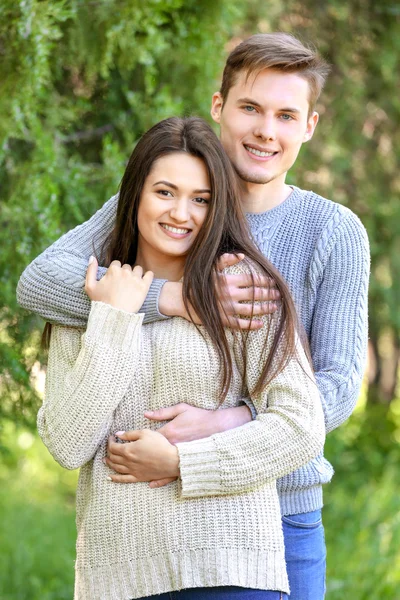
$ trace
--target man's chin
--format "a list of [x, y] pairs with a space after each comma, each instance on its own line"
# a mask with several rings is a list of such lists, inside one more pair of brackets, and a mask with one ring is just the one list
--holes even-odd
[[235, 167], [236, 172], [242, 181], [247, 183], [254, 184], [265, 184], [269, 183], [278, 177], [275, 175], [269, 175], [265, 173], [251, 173], [240, 170]]

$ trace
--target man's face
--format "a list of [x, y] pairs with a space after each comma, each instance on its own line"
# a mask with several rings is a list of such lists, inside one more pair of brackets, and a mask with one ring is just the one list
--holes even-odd
[[255, 77], [250, 76], [246, 82], [246, 72], [240, 74], [235, 85], [231, 87], [224, 103], [219, 92], [213, 95], [211, 114], [214, 121], [220, 124], [220, 139], [235, 169], [243, 181], [256, 184], [263, 184], [281, 178], [283, 183], [287, 172], [295, 162], [302, 144], [312, 138], [318, 119], [316, 111], [309, 117], [309, 83], [297, 74], [287, 74], [267, 68]]

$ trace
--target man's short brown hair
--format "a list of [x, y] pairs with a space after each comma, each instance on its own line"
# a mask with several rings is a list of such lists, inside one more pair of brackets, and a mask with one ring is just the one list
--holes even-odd
[[256, 34], [240, 43], [229, 55], [224, 70], [220, 91], [223, 102], [227, 98], [230, 88], [235, 84], [240, 73], [245, 72], [247, 77], [258, 75], [263, 69], [272, 69], [286, 73], [294, 73], [307, 80], [310, 91], [309, 100], [310, 108], [309, 112], [312, 112], [324, 85], [330, 69], [329, 65], [318, 53], [314, 48], [306, 46], [292, 35], [285, 33], [278, 32], [276, 33]]

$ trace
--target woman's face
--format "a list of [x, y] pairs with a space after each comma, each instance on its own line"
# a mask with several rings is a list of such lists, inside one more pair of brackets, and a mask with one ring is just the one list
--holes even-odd
[[143, 187], [138, 210], [138, 258], [154, 263], [167, 257], [171, 259], [181, 257], [183, 261], [205, 220], [211, 195], [210, 183], [206, 166], [200, 158], [182, 152], [167, 155], [155, 161]]

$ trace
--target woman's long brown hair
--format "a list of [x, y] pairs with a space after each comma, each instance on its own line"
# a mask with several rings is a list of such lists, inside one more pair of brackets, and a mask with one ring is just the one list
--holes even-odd
[[[221, 304], [218, 299], [218, 292], [223, 295], [224, 289], [216, 290], [223, 278], [217, 276], [217, 262], [223, 253], [244, 253], [255, 279], [260, 274], [272, 278], [281, 296], [281, 309], [279, 313], [279, 324], [270, 333], [273, 337], [262, 368], [259, 379], [252, 393], [257, 395], [285, 366], [290, 358], [295, 356], [295, 335], [297, 328], [304, 343], [305, 337], [299, 326], [295, 309], [287, 286], [281, 275], [250, 241], [250, 234], [240, 201], [236, 174], [219, 140], [211, 128], [204, 120], [195, 117], [185, 118], [174, 117], [161, 121], [144, 134], [133, 151], [125, 171], [120, 188], [116, 224], [105, 246], [106, 264], [116, 259], [134, 266], [136, 258], [138, 239], [137, 215], [143, 186], [156, 160], [168, 154], [184, 152], [203, 160], [207, 168], [211, 186], [211, 198], [207, 215], [204, 223], [187, 255], [183, 280], [183, 299], [188, 313], [193, 309], [197, 314], [216, 349], [221, 360], [222, 372], [221, 401], [225, 398], [230, 386], [232, 374], [232, 358], [221, 315]], [[242, 351], [245, 364], [247, 330], [243, 335]]]

